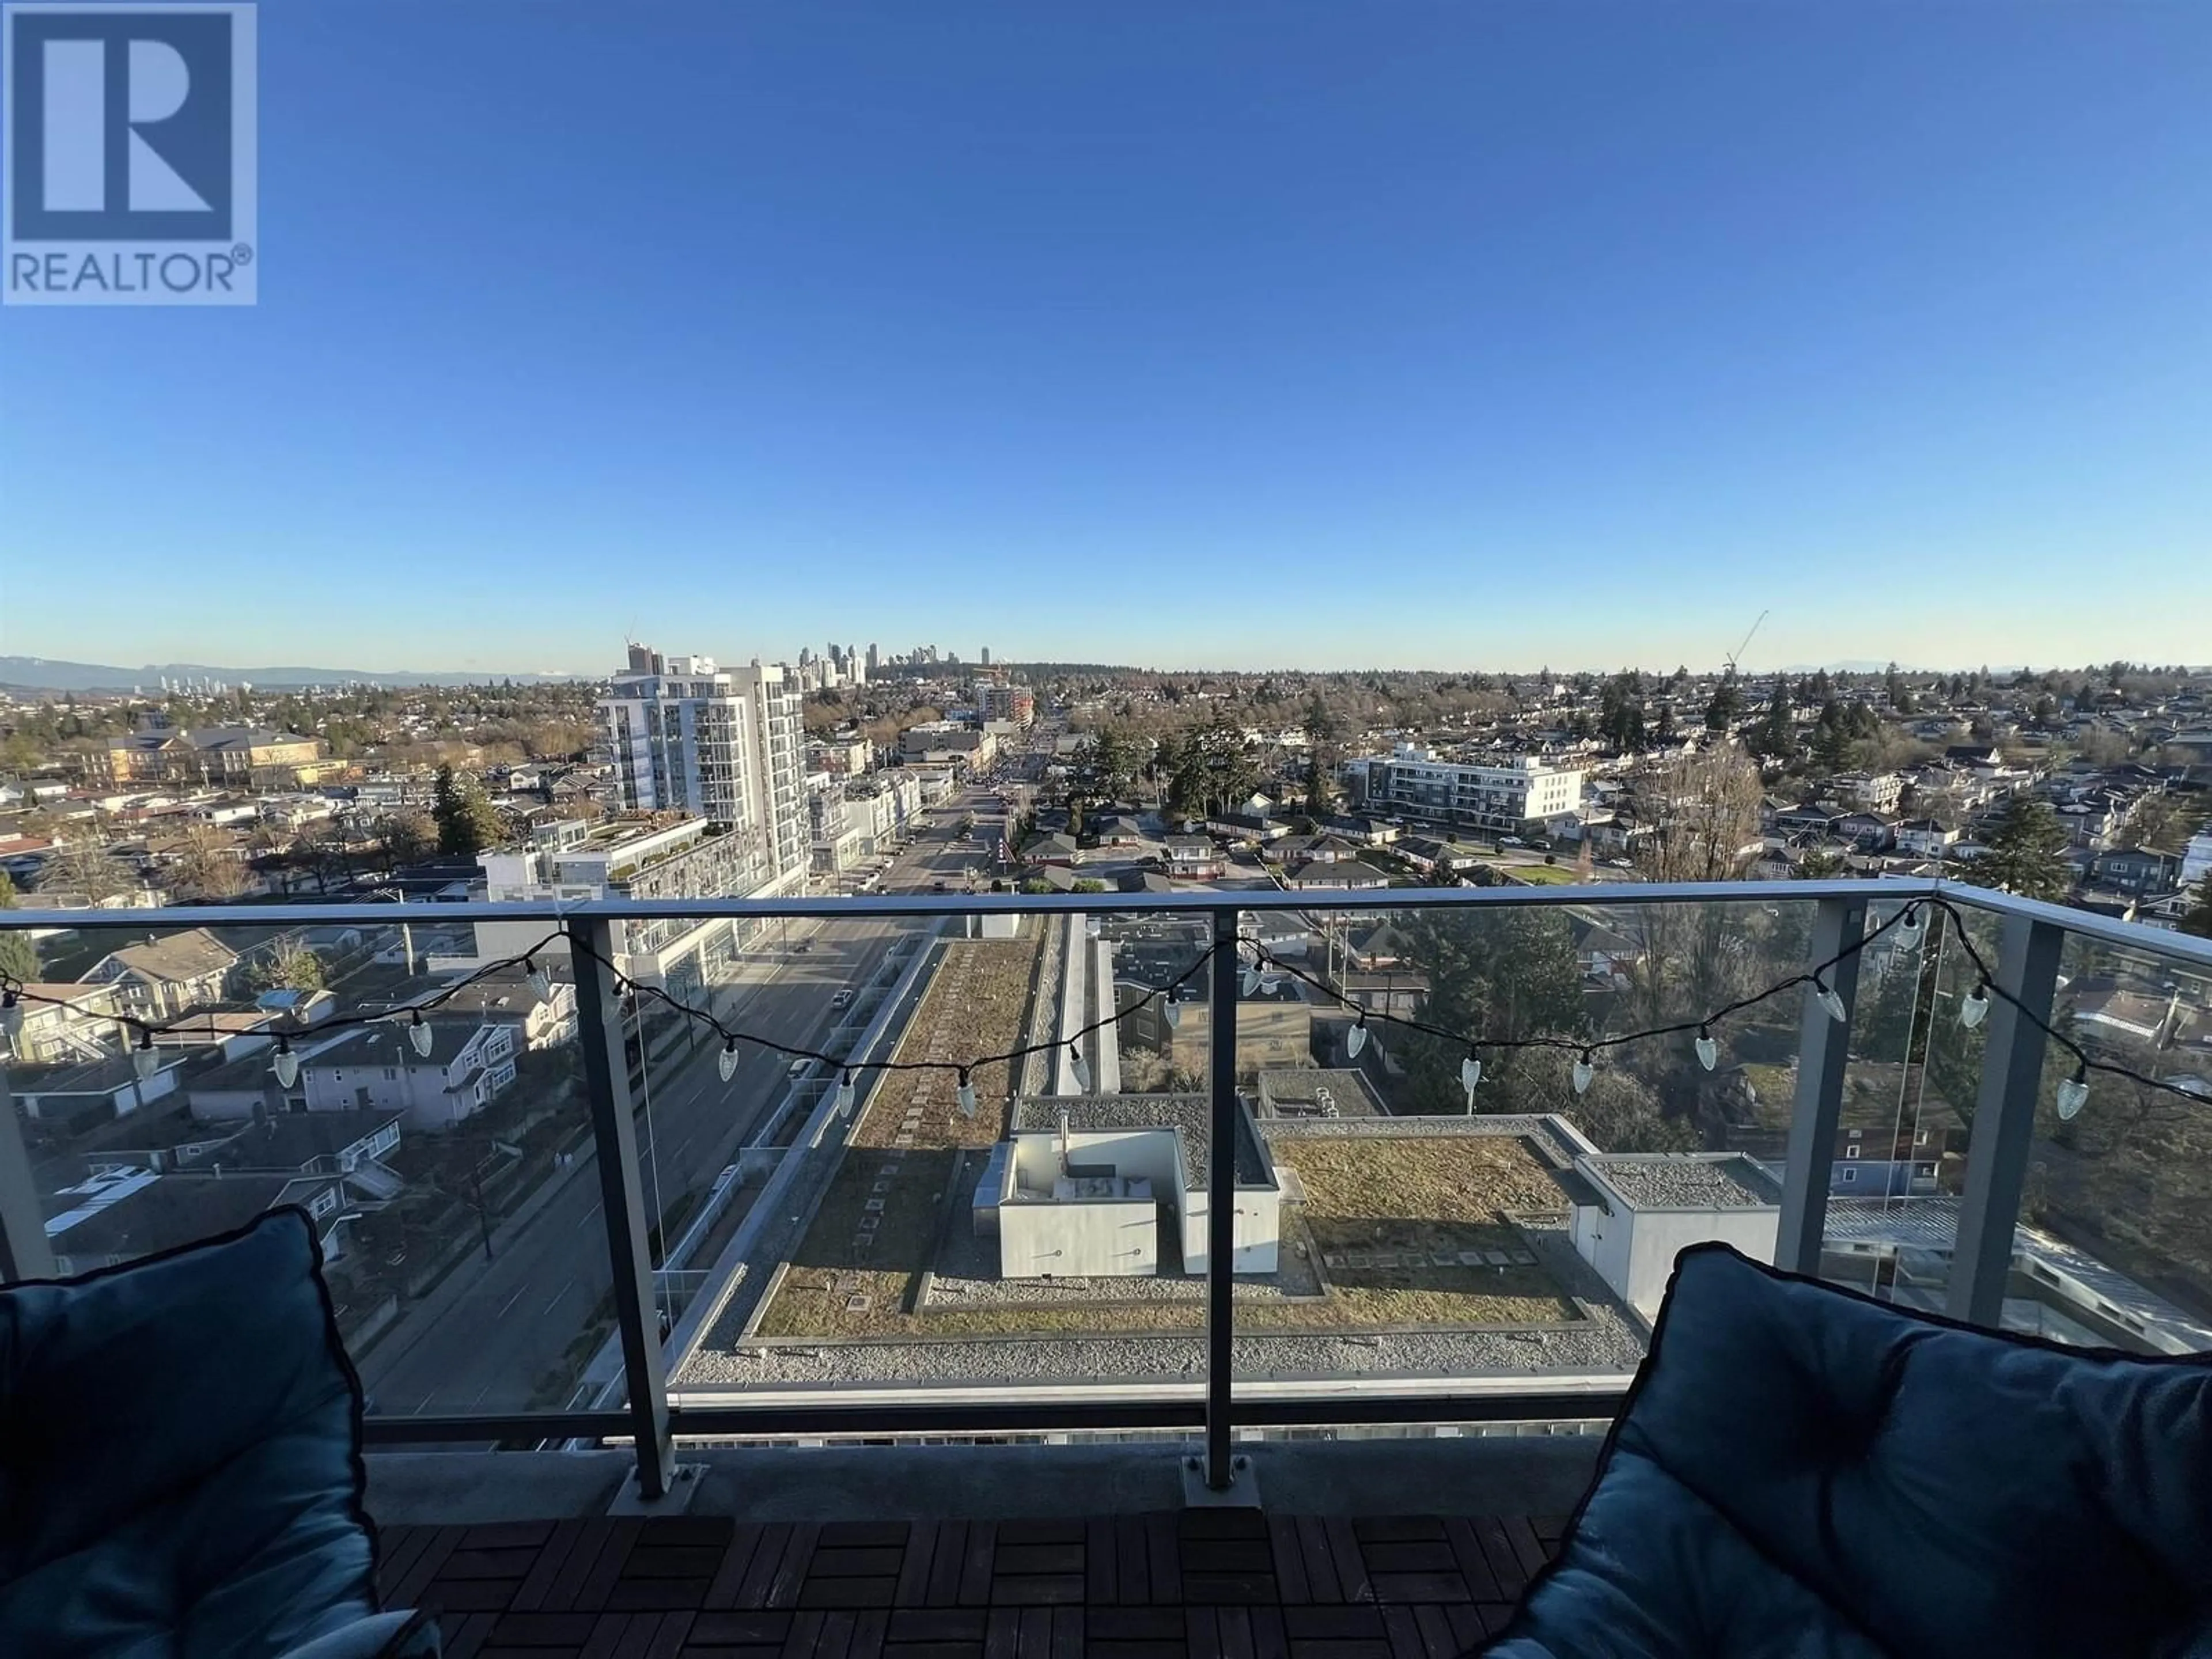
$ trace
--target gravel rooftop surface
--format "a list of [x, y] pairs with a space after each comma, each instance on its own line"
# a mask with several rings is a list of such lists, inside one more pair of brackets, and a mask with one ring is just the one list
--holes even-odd
[[1729, 1163], [1662, 1160], [1601, 1162], [1595, 1166], [1635, 1206], [1644, 1209], [1747, 1208], [1770, 1205], [1774, 1199], [1751, 1186]]

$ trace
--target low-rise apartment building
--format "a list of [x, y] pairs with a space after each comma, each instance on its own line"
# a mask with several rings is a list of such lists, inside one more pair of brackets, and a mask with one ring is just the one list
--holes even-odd
[[1516, 833], [1576, 815], [1581, 801], [1583, 775], [1579, 769], [1558, 767], [1535, 757], [1513, 757], [1494, 762], [1465, 763], [1443, 760], [1420, 744], [1399, 744], [1389, 757], [1347, 762], [1340, 775], [1369, 811], [1413, 817], [1495, 835]]
[[321, 738], [259, 727], [240, 726], [184, 730], [151, 721], [129, 735], [108, 739], [107, 768], [110, 777], [118, 783], [150, 781], [259, 788], [284, 788], [314, 783], [340, 768], [326, 760]]

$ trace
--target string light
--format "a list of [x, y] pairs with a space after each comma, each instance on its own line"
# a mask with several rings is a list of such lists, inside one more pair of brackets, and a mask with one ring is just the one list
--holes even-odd
[[[1797, 986], [1808, 985], [1833, 1018], [1840, 1003], [1826, 975], [1893, 927], [1906, 950], [1929, 931], [1919, 913], [1929, 909], [1951, 918], [1960, 947], [1978, 975], [1975, 990], [1960, 1002], [1960, 1024], [1972, 1030], [1984, 1020], [1992, 995], [2002, 999], [2048, 1041], [2075, 1056], [2081, 1099], [2086, 1099], [2088, 1072], [2104, 1072], [2201, 1106], [2203, 1099], [2191, 1091], [2107, 1060], [2094, 1059], [1992, 977], [1993, 970], [1974, 945], [1960, 908], [1939, 896], [1918, 900], [1814, 967], [1697, 1018], [1602, 1038], [1596, 1042], [1554, 1033], [1510, 1039], [1483, 1038], [1480, 1047], [1504, 1051], [1559, 1048], [1594, 1060], [1594, 1051], [1692, 1031], [1698, 1063], [1708, 1072], [1718, 1066], [1715, 1025]], [[988, 1063], [1014, 1063], [1069, 1042], [1086, 1092], [1088, 1067], [1082, 1060], [1079, 1041], [1158, 1000], [1170, 1029], [1181, 1020], [1176, 994], [1231, 944], [1212, 944], [1182, 975], [1070, 1034], [996, 1054], [941, 1060], [863, 1060], [833, 1054], [727, 1027], [711, 1011], [684, 1002], [656, 986], [636, 986], [583, 939], [556, 931], [522, 954], [496, 961], [424, 998], [410, 1012], [409, 1039], [421, 1053], [434, 1035], [420, 1018], [483, 979], [523, 966], [526, 974], [538, 974], [534, 956], [563, 940], [599, 964], [626, 1013], [635, 1015], [641, 996], [652, 996], [677, 1014], [714, 1030], [728, 1047], [743, 1040], [792, 1058], [841, 1068], [840, 1107], [848, 1116], [856, 1101], [856, 1072], [969, 1071]], [[1384, 1047], [1376, 1024], [1404, 1027], [1442, 1040], [1465, 1042], [1465, 1035], [1384, 1010], [1369, 1010], [1300, 967], [1275, 961], [1256, 939], [1237, 942], [1254, 955], [1241, 977], [1247, 994], [1261, 989], [1265, 968], [1298, 980], [1357, 1017], [1347, 1046], [1357, 1054], [1370, 1042], [1379, 1054]], [[120, 1012], [100, 1017], [140, 1036], [132, 1060], [145, 1077], [159, 1067], [152, 1038], [192, 1024], [187, 1016], [161, 1023]], [[67, 999], [33, 992], [14, 976], [0, 975], [9, 1030], [20, 1026], [26, 1004], [71, 1008]], [[387, 1022], [393, 1015], [381, 1011], [337, 1015], [317, 1024], [325, 1032]], [[1461, 1070], [1471, 1110], [1482, 1063], [1471, 1045]], [[276, 1068], [297, 1075], [298, 1060], [280, 1036]], [[1270, 868], [1269, 876], [1285, 893], [1289, 890]]]
[[1841, 1023], [1848, 1021], [1850, 1011], [1842, 997], [1820, 974], [1816, 973], [1811, 977], [1814, 999], [1833, 1020]]
[[726, 1040], [725, 1046], [718, 1057], [718, 1070], [721, 1081], [726, 1084], [732, 1079], [738, 1067], [739, 1052], [738, 1041], [733, 1037]]
[[1571, 1079], [1573, 1091], [1577, 1096], [1586, 1094], [1594, 1079], [1594, 1057], [1591, 1050], [1584, 1049], [1572, 1067]]
[[1164, 1016], [1166, 1024], [1170, 1030], [1179, 1029], [1182, 1018], [1182, 1011], [1181, 1004], [1171, 999], [1164, 1005]]
[[528, 987], [536, 1000], [541, 1005], [550, 1001], [552, 996], [552, 983], [550, 971], [537, 964], [531, 955], [526, 953], [523, 961]]
[[289, 1037], [279, 1034], [272, 1065], [272, 1069], [281, 1086], [288, 1091], [296, 1085], [300, 1073], [300, 1059], [291, 1048]]
[[159, 1058], [155, 1048], [151, 1029], [141, 1031], [141, 1041], [131, 1056], [135, 1075], [141, 1080], [150, 1079], [158, 1068]]
[[20, 1036], [26, 1016], [26, 1011], [16, 991], [11, 984], [0, 996], [0, 1028], [11, 1041]]
[[1346, 1043], [1347, 1057], [1356, 1059], [1362, 1053], [1368, 1041], [1366, 1014], [1363, 1008], [1354, 1026], [1347, 1036]]
[[1091, 1092], [1092, 1083], [1092, 1074], [1089, 1063], [1074, 1042], [1068, 1044], [1071, 1071], [1078, 1094], [1087, 1094]]
[[434, 1044], [434, 1030], [424, 1020], [419, 1009], [413, 1012], [407, 1035], [410, 1044], [417, 1056], [426, 1058], [429, 1056]]
[[969, 1071], [964, 1068], [959, 1072], [957, 1091], [957, 1107], [963, 1117], [973, 1119], [978, 1112], [977, 1097]]
[[1919, 915], [1919, 907], [1916, 904], [1906, 907], [1899, 921], [1897, 931], [1899, 951], [1907, 954], [1917, 952], [1923, 943], [1927, 933]]
[[2086, 1060], [2079, 1060], [2073, 1078], [2060, 1082], [2056, 1092], [2056, 1108], [2057, 1115], [2062, 1120], [2069, 1121], [2075, 1117], [2087, 1103], [2089, 1092]]
[[848, 1067], [843, 1073], [836, 1094], [836, 1106], [838, 1117], [849, 1120], [854, 1107], [857, 1091], [853, 1071]]
[[1959, 1012], [1960, 1024], [1965, 1029], [1972, 1030], [1982, 1024], [1990, 1010], [1990, 998], [1986, 981], [1978, 983], [1976, 988], [1961, 1000]]

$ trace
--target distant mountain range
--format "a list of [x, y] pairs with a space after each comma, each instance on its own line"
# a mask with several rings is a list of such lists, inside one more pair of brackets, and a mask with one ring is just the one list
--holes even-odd
[[580, 677], [560, 673], [495, 673], [474, 671], [448, 672], [380, 672], [350, 668], [309, 666], [234, 667], [190, 663], [153, 664], [137, 668], [19, 656], [0, 656], [0, 684], [24, 690], [64, 691], [126, 691], [133, 688], [158, 690], [162, 680], [216, 680], [234, 687], [243, 682], [257, 688], [283, 688], [366, 683], [394, 687], [481, 684], [510, 681], [521, 685], [572, 680]]

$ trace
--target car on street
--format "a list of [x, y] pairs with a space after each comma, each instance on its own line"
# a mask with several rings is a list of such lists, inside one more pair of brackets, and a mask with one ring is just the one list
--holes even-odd
[[805, 1077], [811, 1069], [812, 1062], [807, 1059], [799, 1058], [792, 1060], [787, 1069], [787, 1078], [794, 1081]]
[[830, 1006], [833, 1010], [848, 1007], [854, 1000], [854, 992], [848, 988], [840, 990], [832, 996]]

